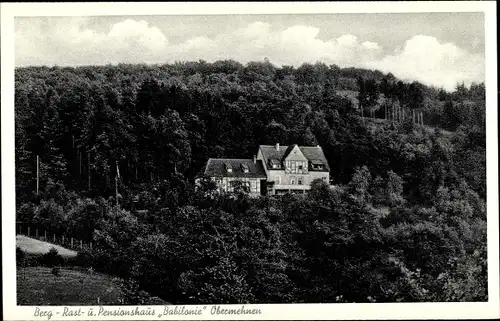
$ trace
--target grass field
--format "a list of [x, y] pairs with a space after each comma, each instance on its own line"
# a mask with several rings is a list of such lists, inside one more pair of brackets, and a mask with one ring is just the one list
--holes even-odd
[[16, 245], [20, 247], [24, 251], [29, 254], [44, 254], [48, 252], [53, 246], [57, 250], [60, 255], [64, 257], [74, 257], [77, 255], [77, 251], [70, 250], [63, 247], [46, 242], [38, 240], [21, 235], [16, 235]]
[[[60, 271], [59, 276], [53, 275], [51, 268], [39, 266], [17, 267], [17, 305], [118, 305], [123, 297], [122, 291], [117, 283], [113, 281], [113, 277], [108, 275], [92, 271], [76, 266], [70, 266], [60, 267]], [[77, 256], [77, 252], [46, 242], [34, 239], [25, 236], [17, 235], [15, 244], [28, 254], [28, 257], [36, 258], [46, 253], [53, 247], [57, 250], [59, 254], [67, 259]], [[154, 297], [149, 304], [165, 304], [164, 300]], [[145, 293], [148, 298], [150, 296]]]
[[60, 276], [53, 275], [50, 268], [42, 267], [27, 267], [18, 269], [17, 278], [17, 301], [18, 305], [97, 305], [97, 297], [101, 305], [107, 305], [118, 304], [122, 294], [121, 291], [108, 275], [95, 272], [91, 273], [87, 270], [75, 268], [61, 268], [60, 272]]

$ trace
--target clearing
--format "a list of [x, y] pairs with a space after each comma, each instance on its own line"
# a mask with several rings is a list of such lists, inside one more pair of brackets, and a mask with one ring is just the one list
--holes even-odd
[[[37, 305], [66, 305], [70, 306], [81, 305], [121, 305], [120, 300], [124, 298], [124, 294], [116, 278], [106, 274], [96, 272], [90, 269], [86, 269], [79, 267], [61, 267], [60, 272], [58, 276], [54, 275], [51, 268], [43, 267], [26, 267], [17, 269], [17, 304], [26, 306]], [[155, 296], [151, 296], [144, 291], [140, 291], [145, 299], [144, 304], [151, 305], [161, 305], [170, 304]]]
[[[17, 267], [17, 305], [119, 305], [124, 296], [120, 286], [112, 276], [77, 266], [68, 266], [60, 267], [58, 276], [54, 275], [51, 268], [39, 266]], [[54, 244], [34, 239], [21, 235], [16, 235], [16, 245], [28, 254], [35, 255], [40, 255], [48, 252], [52, 247], [56, 249], [60, 255], [66, 258], [76, 257], [77, 252]], [[157, 304], [162, 305], [167, 303], [157, 297], [153, 297], [142, 291], [149, 300], [146, 304]]]
[[51, 273], [52, 268], [40, 267], [28, 267], [24, 268], [18, 268], [17, 279], [17, 305], [98, 305], [97, 297], [100, 305], [106, 305], [119, 304], [119, 300], [122, 296], [122, 292], [110, 276], [103, 274], [89, 271], [84, 269], [72, 268], [60, 268], [60, 276], [56, 276]]
[[55, 248], [61, 256], [66, 257], [74, 257], [77, 255], [77, 251], [70, 250], [60, 246], [50, 243], [31, 238], [23, 235], [16, 235], [16, 245], [20, 247], [24, 251], [29, 254], [44, 254], [48, 252], [51, 248]]

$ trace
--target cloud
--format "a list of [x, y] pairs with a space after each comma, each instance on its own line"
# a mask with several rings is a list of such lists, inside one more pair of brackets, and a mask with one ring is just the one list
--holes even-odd
[[463, 82], [467, 84], [484, 81], [484, 57], [478, 54], [471, 54], [451, 43], [441, 43], [434, 37], [422, 35], [417, 35], [406, 41], [404, 48], [393, 55], [388, 55], [379, 60], [366, 62], [364, 65], [370, 68], [375, 68], [385, 72], [391, 72], [397, 77], [410, 80], [416, 80], [429, 85], [442, 86], [449, 90], [453, 89], [458, 82]]
[[434, 36], [416, 35], [391, 53], [376, 42], [368, 40], [360, 41], [355, 35], [345, 34], [336, 38], [324, 40], [319, 37], [320, 29], [304, 25], [296, 25], [275, 31], [269, 23], [255, 22], [241, 28], [212, 37], [201, 35], [176, 43], [170, 43], [163, 31], [143, 20], [138, 21], [129, 19], [116, 23], [105, 30], [95, 30], [83, 26], [88, 25], [88, 18], [42, 18], [29, 21], [20, 19], [16, 26], [16, 65], [74, 65], [141, 62], [150, 63], [165, 63], [177, 60], [200, 60], [213, 61], [221, 59], [234, 59], [243, 63], [267, 58], [277, 65], [291, 65], [298, 66], [303, 63], [321, 61], [327, 64], [335, 64], [341, 67], [359, 67], [377, 69], [407, 80], [417, 80], [428, 85], [441, 86], [451, 90], [457, 82], [484, 81], [484, 57], [476, 54], [471, 54], [451, 43], [440, 43]]
[[156, 62], [160, 53], [168, 49], [168, 41], [164, 34], [156, 27], [148, 26], [148, 22], [128, 19], [113, 25], [107, 33], [101, 33], [81, 26], [87, 20], [81, 19], [62, 19], [54, 23], [41, 20], [35, 21], [31, 24], [21, 24], [16, 32], [16, 65], [46, 64], [51, 65], [71, 65], [100, 64], [124, 62]]

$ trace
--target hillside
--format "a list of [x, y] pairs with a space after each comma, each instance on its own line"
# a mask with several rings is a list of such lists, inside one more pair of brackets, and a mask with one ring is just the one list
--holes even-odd
[[[54, 235], [65, 235], [94, 245], [81, 251], [85, 262], [101, 273], [119, 276], [137, 283], [143, 290], [179, 304], [232, 303], [406, 302], [481, 301], [488, 300], [486, 264], [486, 141], [484, 84], [458, 85], [453, 93], [412, 82], [404, 82], [391, 75], [375, 71], [318, 64], [279, 68], [265, 61], [243, 65], [233, 61], [205, 62], [199, 61], [152, 66], [142, 65], [92, 66], [74, 68], [44, 67], [17, 68], [15, 72], [16, 154], [16, 221], [39, 226]], [[311, 181], [309, 193], [300, 197], [287, 194], [280, 198], [262, 196], [251, 200], [245, 193], [217, 194], [212, 179], [200, 175], [209, 158], [253, 158], [259, 145], [320, 145], [328, 163], [335, 190], [322, 181]], [[417, 113], [423, 117], [423, 127], [407, 116]], [[399, 122], [384, 121], [389, 110], [392, 114]]]
[[28, 254], [43, 254], [48, 253], [51, 248], [55, 248], [61, 256], [66, 257], [75, 257], [77, 254], [77, 252], [51, 243], [42, 241], [35, 239], [22, 235], [16, 235], [16, 246], [20, 247], [22, 250]]
[[[60, 276], [54, 276], [51, 272], [51, 268], [41, 267], [27, 267], [19, 270], [17, 274], [17, 301], [19, 305], [96, 305], [100, 304], [105, 305], [117, 305], [123, 294], [120, 288], [113, 282], [113, 278], [107, 275], [95, 272], [91, 273], [87, 270], [79, 269], [62, 268], [60, 271]], [[99, 304], [97, 300], [99, 297]]]

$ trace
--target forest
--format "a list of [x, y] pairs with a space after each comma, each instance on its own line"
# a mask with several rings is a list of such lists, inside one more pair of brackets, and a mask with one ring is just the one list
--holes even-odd
[[[154, 65], [120, 65], [73, 67], [24, 67], [15, 69], [15, 135], [16, 221], [45, 227], [51, 231], [92, 242], [97, 246], [79, 252], [80, 264], [120, 277], [173, 304], [221, 303], [384, 302], [487, 301], [486, 216], [486, 161], [485, 84], [457, 85], [453, 92], [405, 81], [381, 72], [319, 63], [277, 67], [267, 60], [243, 64], [230, 60], [209, 63], [204, 61]], [[200, 175], [209, 157], [252, 158], [260, 144], [321, 145], [329, 163], [334, 186], [317, 181], [306, 196], [288, 194], [282, 197], [263, 196], [253, 200], [244, 193], [218, 194], [212, 182]], [[194, 178], [201, 178], [202, 185], [195, 188]]]

